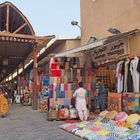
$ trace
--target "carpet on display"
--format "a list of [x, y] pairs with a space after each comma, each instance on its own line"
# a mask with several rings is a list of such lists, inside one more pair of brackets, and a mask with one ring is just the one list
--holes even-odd
[[82, 138], [88, 140], [140, 140], [140, 125], [135, 125], [131, 126], [131, 129], [124, 121], [123, 123], [108, 119], [104, 117], [97, 117], [96, 119], [89, 121], [80, 122], [76, 123], [67, 123], [60, 126], [60, 128], [66, 131]]

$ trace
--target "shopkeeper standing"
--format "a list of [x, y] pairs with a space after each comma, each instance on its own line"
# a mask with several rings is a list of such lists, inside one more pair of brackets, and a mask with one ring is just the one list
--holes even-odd
[[86, 120], [87, 120], [87, 114], [86, 99], [87, 92], [83, 87], [83, 82], [80, 82], [79, 85], [79, 87], [75, 92], [73, 96], [76, 97], [76, 108], [78, 112], [78, 114], [80, 118], [80, 120], [83, 120], [81, 121]]
[[104, 111], [105, 109], [105, 103], [104, 99], [105, 91], [106, 93], [105, 87], [101, 80], [99, 79], [95, 82], [97, 83], [96, 88], [96, 92], [98, 96], [98, 102], [100, 110], [100, 111]]

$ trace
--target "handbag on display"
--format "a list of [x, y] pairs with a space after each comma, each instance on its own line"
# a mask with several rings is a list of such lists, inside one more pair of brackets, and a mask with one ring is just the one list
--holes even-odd
[[53, 109], [49, 111], [48, 114], [48, 119], [49, 121], [58, 120], [58, 112], [54, 109], [56, 108], [51, 108]]
[[77, 109], [73, 108], [72, 108], [69, 110], [70, 114], [70, 119], [77, 119], [78, 118], [78, 114]]
[[58, 112], [58, 118], [61, 120], [65, 119], [69, 119], [70, 114], [68, 108], [62, 108], [64, 109], [60, 109]]

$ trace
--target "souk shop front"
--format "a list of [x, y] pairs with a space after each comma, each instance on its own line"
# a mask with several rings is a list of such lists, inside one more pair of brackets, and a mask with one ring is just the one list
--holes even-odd
[[[84, 86], [87, 91], [87, 104], [89, 111], [95, 113], [100, 111], [99, 108], [96, 92], [96, 80], [99, 79], [104, 83], [106, 89], [106, 93], [104, 96], [104, 100], [106, 107], [106, 109], [110, 111], [114, 110], [118, 112], [124, 111], [129, 114], [134, 113], [139, 113], [140, 109], [139, 108], [139, 103], [140, 99], [139, 88], [138, 84], [135, 84], [135, 77], [138, 77], [137, 83], [139, 83], [139, 73], [135, 70], [138, 70], [139, 64], [138, 66], [139, 59], [138, 52], [136, 57], [134, 54], [135, 51], [133, 46], [136, 42], [136, 40], [139, 41], [139, 35], [136, 35], [140, 32], [138, 30], [134, 30], [129, 32], [123, 33], [119, 35], [112, 36], [84, 46], [66, 51], [62, 53], [56, 54], [56, 56], [50, 60], [50, 83], [49, 102], [49, 106], [50, 110], [54, 110], [54, 107], [57, 111], [64, 107], [74, 110], [75, 106], [75, 102], [73, 98], [73, 93], [78, 87], [78, 82], [84, 82]], [[134, 74], [138, 74], [137, 76]], [[66, 118], [68, 118], [68, 114]], [[70, 54], [76, 54], [74, 55]]]
[[[136, 32], [134, 31], [129, 32], [111, 37], [106, 40], [101, 46], [97, 46], [88, 50], [86, 50], [87, 47], [96, 45], [94, 43], [86, 46], [82, 57], [78, 57], [80, 62], [84, 64], [83, 66], [88, 76], [81, 79], [85, 84], [85, 87], [87, 91], [88, 95], [88, 108], [90, 104], [90, 108], [89, 119], [88, 121], [72, 123], [66, 123], [60, 126], [61, 129], [75, 135], [88, 140], [95, 139], [105, 139], [109, 140], [113, 139], [118, 140], [136, 140], [140, 139], [140, 108], [140, 101], [139, 70], [140, 56], [139, 58], [140, 50], [138, 47], [140, 43], [139, 31], [136, 30]], [[106, 110], [98, 113], [95, 111], [97, 108], [96, 103], [96, 79], [101, 79], [105, 86], [108, 93], [105, 95], [106, 103]], [[70, 52], [75, 52], [77, 57], [78, 55], [77, 49], [68, 51]], [[64, 55], [64, 52], [55, 56], [59, 56]], [[67, 91], [67, 87], [62, 90]], [[60, 60], [58, 58], [57, 62]], [[67, 92], [64, 93], [67, 95]]]

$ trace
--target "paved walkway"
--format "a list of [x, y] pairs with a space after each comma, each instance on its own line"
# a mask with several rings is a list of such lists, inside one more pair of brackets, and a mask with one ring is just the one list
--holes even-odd
[[7, 117], [5, 118], [0, 118], [0, 140], [81, 140], [80, 138], [75, 136], [60, 129], [59, 128], [58, 126], [62, 124], [63, 122], [56, 121], [50, 122], [46, 120], [46, 113], [41, 113], [38, 111], [34, 111], [30, 108], [32, 107], [24, 107], [20, 105], [13, 105], [10, 107], [10, 111]]

